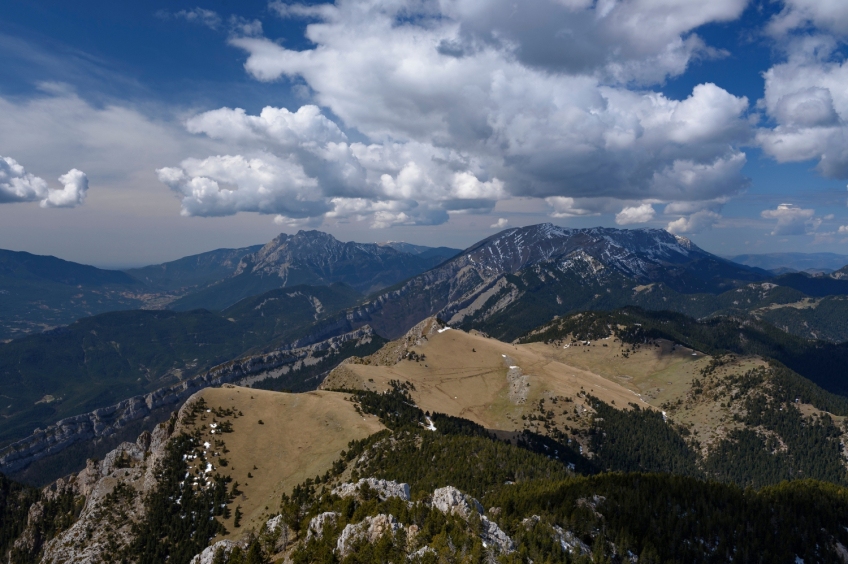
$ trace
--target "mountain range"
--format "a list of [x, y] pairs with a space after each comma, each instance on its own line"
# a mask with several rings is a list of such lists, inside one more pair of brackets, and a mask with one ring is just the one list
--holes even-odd
[[848, 262], [848, 255], [832, 253], [764, 253], [762, 254], [744, 254], [728, 257], [732, 261], [749, 266], [755, 267], [770, 271], [776, 274], [784, 274], [790, 272], [828, 273], [844, 267]]
[[388, 245], [341, 242], [330, 235], [319, 231], [300, 231], [294, 235], [281, 234], [255, 252], [242, 256], [231, 276], [222, 279], [201, 290], [174, 301], [169, 307], [178, 310], [203, 308], [210, 309], [223, 309], [244, 298], [276, 288], [301, 284], [324, 285], [338, 282], [347, 284], [365, 295], [387, 287], [425, 271], [457, 253], [454, 249], [432, 249], [412, 253], [397, 250]]
[[[828, 273], [776, 273], [714, 256], [685, 238], [652, 229], [567, 229], [546, 224], [504, 230], [462, 251], [397, 243], [345, 243], [317, 230], [281, 235], [265, 245], [216, 251], [126, 272], [107, 271], [43, 257], [10, 252], [0, 282], [56, 298], [52, 320], [72, 316], [82, 302], [111, 309], [0, 344], [0, 472], [0, 494], [0, 556], [12, 562], [100, 561], [210, 563], [351, 561], [674, 562], [749, 561], [838, 561], [848, 545], [848, 465], [843, 454], [848, 413], [848, 266]], [[38, 320], [34, 302], [20, 302], [20, 320]]]
[[[740, 265], [701, 250], [689, 240], [661, 230], [566, 229], [544, 224], [502, 231], [460, 252], [395, 243], [374, 244], [344, 243], [316, 230], [281, 235], [264, 246], [215, 251], [124, 273], [58, 262], [50, 283], [158, 288], [162, 292], [190, 291], [167, 305], [169, 310], [128, 310], [84, 318], [67, 326], [0, 345], [0, 369], [6, 376], [0, 392], [11, 400], [0, 412], [7, 421], [0, 442], [6, 444], [60, 419], [105, 407], [200, 373], [230, 359], [272, 351], [296, 341], [301, 346], [319, 342], [366, 326], [382, 338], [395, 339], [424, 318], [435, 316], [466, 330], [475, 329], [509, 342], [553, 318], [584, 310], [607, 310], [635, 305], [649, 310], [671, 310], [695, 317], [744, 316], [775, 324], [802, 338], [848, 341], [848, 328], [839, 312], [848, 311], [843, 295], [848, 282], [839, 272], [821, 277], [798, 273], [776, 277], [761, 269]], [[383, 288], [367, 298], [360, 290]], [[38, 269], [18, 270], [33, 278]], [[837, 382], [826, 386], [842, 390]]]
[[0, 341], [6, 340], [68, 324], [80, 318], [110, 311], [140, 309], [170, 309], [182, 311], [197, 309], [222, 310], [244, 298], [282, 287], [303, 284], [321, 285], [342, 282], [366, 293], [395, 283], [424, 271], [457, 254], [458, 250], [445, 247], [435, 248], [398, 243], [374, 244], [343, 243], [324, 233], [302, 231], [292, 236], [282, 234], [267, 244], [235, 249], [220, 249], [156, 265], [122, 271], [106, 270], [62, 260], [54, 257], [0, 250]]

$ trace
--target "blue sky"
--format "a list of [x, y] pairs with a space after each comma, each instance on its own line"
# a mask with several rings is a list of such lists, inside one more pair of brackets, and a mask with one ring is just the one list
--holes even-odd
[[7, 0], [0, 9], [0, 246], [95, 264], [120, 266], [158, 262], [209, 249], [263, 243], [281, 231], [318, 227], [343, 239], [465, 246], [504, 227], [549, 221], [566, 226], [664, 227], [718, 254], [787, 251], [848, 253], [848, 130], [848, 68], [844, 61], [848, 31], [848, 3], [835, 1], [539, 0], [517, 3], [506, 0], [366, 0], [300, 4], [284, 2], [50, 2]]

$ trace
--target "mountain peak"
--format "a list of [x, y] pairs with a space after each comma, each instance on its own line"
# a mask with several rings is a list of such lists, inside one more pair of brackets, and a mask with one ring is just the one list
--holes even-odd
[[640, 276], [665, 264], [678, 264], [690, 261], [701, 256], [711, 256], [684, 237], [679, 237], [661, 229], [624, 229], [600, 227], [584, 228], [564, 228], [547, 223], [509, 229], [496, 234], [468, 249], [453, 260], [464, 261], [471, 266], [483, 269], [488, 275], [515, 272], [527, 266], [543, 262], [564, 260], [578, 250], [608, 267], [630, 276]]

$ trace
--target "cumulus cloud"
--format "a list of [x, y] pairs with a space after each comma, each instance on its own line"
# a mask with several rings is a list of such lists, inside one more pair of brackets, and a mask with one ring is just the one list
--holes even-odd
[[842, 235], [848, 235], [848, 225], [842, 225], [844, 226], [839, 226], [838, 231], [839, 234]]
[[638, 206], [626, 207], [619, 212], [615, 217], [616, 224], [621, 225], [644, 223], [651, 221], [655, 215], [655, 211], [652, 205], [647, 203]]
[[201, 216], [230, 215], [243, 211], [276, 214], [281, 222], [319, 215], [338, 220], [371, 218], [373, 227], [400, 225], [430, 225], [446, 222], [450, 213], [484, 213], [490, 211], [498, 200], [508, 195], [503, 181], [490, 175], [479, 160], [446, 148], [416, 142], [350, 143], [346, 134], [315, 105], [306, 105], [293, 112], [283, 108], [266, 107], [257, 115], [250, 115], [242, 109], [221, 108], [194, 116], [185, 121], [188, 131], [222, 141], [239, 150], [239, 154], [215, 156], [201, 161], [189, 159], [177, 166], [158, 169], [159, 178], [181, 196], [183, 214]]
[[176, 192], [181, 198], [183, 216], [215, 216], [232, 215], [239, 212], [256, 212], [268, 214], [279, 214], [294, 218], [310, 217], [325, 213], [331, 209], [321, 198], [309, 198], [310, 189], [316, 188], [315, 180], [306, 175], [301, 166], [290, 160], [267, 154], [262, 158], [249, 159], [242, 156], [220, 156], [203, 159], [185, 159], [179, 168], [168, 167], [157, 170], [159, 180]]
[[49, 190], [45, 198], [40, 203], [40, 207], [59, 207], [66, 208], [75, 207], [84, 203], [87, 194], [88, 186], [88, 179], [85, 173], [77, 169], [72, 169], [67, 173], [59, 177], [59, 182], [63, 183], [63, 188], [56, 190]]
[[715, 212], [708, 210], [702, 210], [685, 217], [679, 218], [670, 222], [666, 228], [668, 232], [679, 235], [699, 233], [711, 228], [721, 219], [721, 215]]
[[[355, 217], [382, 217], [374, 226], [445, 221], [449, 214], [490, 212], [498, 199], [527, 196], [546, 199], [554, 217], [572, 217], [621, 210], [622, 205], [647, 212], [644, 202], [714, 201], [738, 193], [748, 185], [741, 171], [747, 159], [740, 148], [752, 135], [747, 117], [748, 101], [712, 84], [697, 85], [686, 99], [676, 100], [631, 84], [651, 85], [683, 72], [694, 58], [722, 56], [691, 31], [706, 23], [732, 20], [741, 14], [745, 0], [723, 0], [695, 5], [685, 0], [615, 2], [539, 1], [516, 12], [510, 2], [499, 0], [484, 5], [471, 0], [436, 3], [338, 0], [335, 4], [305, 5], [274, 2], [269, 6], [285, 18], [307, 18], [306, 38], [316, 46], [299, 52], [264, 37], [235, 34], [228, 41], [247, 52], [245, 70], [259, 81], [272, 81], [284, 77], [304, 81], [315, 101], [298, 109], [266, 108], [255, 117], [239, 109], [221, 108], [188, 119], [187, 130], [229, 143], [231, 156], [264, 160], [267, 154], [297, 165], [305, 176], [314, 180], [307, 199], [323, 198], [337, 218], [351, 208], [340, 201], [367, 201], [369, 212], [357, 211]], [[212, 208], [185, 204], [182, 213], [213, 213]], [[324, 116], [318, 107], [327, 107], [339, 121]], [[396, 205], [405, 209], [377, 209], [377, 203]], [[345, 132], [355, 129], [360, 135], [352, 142]]]
[[497, 229], [503, 229], [507, 227], [509, 222], [508, 219], [504, 218], [498, 218], [498, 220], [490, 226], [490, 228]]
[[761, 212], [761, 216], [766, 219], [776, 219], [777, 222], [771, 234], [783, 236], [786, 235], [801, 235], [806, 234], [815, 230], [820, 222], [814, 216], [815, 211], [812, 209], [806, 209], [800, 208], [792, 204], [779, 204], [775, 210], [765, 210]]
[[29, 173], [15, 159], [0, 156], [0, 204], [7, 203], [33, 202], [39, 201], [42, 208], [55, 207], [76, 207], [84, 202], [88, 188], [88, 178], [81, 170], [73, 169], [58, 178], [63, 185], [63, 189], [50, 189], [47, 182], [41, 178]]
[[785, 0], [783, 10], [770, 21], [767, 30], [775, 40], [775, 44], [785, 59], [765, 72], [765, 96], [758, 104], [772, 123], [758, 131], [756, 137], [763, 150], [779, 162], [817, 161], [817, 168], [823, 176], [833, 178], [848, 178], [848, 71], [842, 48], [848, 37], [848, 4], [837, 0]]
[[825, 177], [848, 179], [848, 63], [823, 57], [821, 53], [815, 56], [797, 55], [786, 62], [773, 67], [765, 73], [766, 89], [762, 104], [768, 116], [777, 123], [774, 127], [761, 129], [757, 134], [757, 139], [765, 152], [780, 162], [801, 162], [811, 160], [818, 161], [817, 168]]

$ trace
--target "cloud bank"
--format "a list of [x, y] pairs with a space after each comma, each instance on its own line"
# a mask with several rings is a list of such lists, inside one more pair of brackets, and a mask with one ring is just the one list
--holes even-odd
[[296, 220], [307, 218], [371, 218], [373, 227], [439, 223], [458, 213], [489, 213], [498, 200], [519, 197], [545, 198], [555, 218], [617, 212], [623, 222], [634, 223], [654, 219], [653, 203], [713, 201], [740, 193], [749, 183], [741, 172], [747, 158], [740, 147], [754, 137], [747, 116], [749, 101], [710, 83], [697, 85], [684, 100], [673, 100], [649, 88], [681, 73], [696, 59], [725, 56], [692, 32], [702, 24], [735, 20], [745, 7], [745, 0], [725, 0], [696, 4], [684, 0], [609, 2], [539, 0], [515, 11], [511, 2], [340, 0], [334, 4], [306, 5], [274, 3], [270, 6], [282, 17], [307, 19], [306, 36], [316, 47], [298, 52], [263, 36], [233, 34], [228, 41], [246, 53], [245, 70], [258, 81], [292, 80], [304, 83], [314, 102], [295, 109], [267, 107], [254, 116], [238, 108], [219, 108], [186, 120], [187, 131], [227, 143], [228, 154], [188, 160], [158, 170], [159, 178], [180, 196], [183, 215], [218, 216], [250, 211]]

